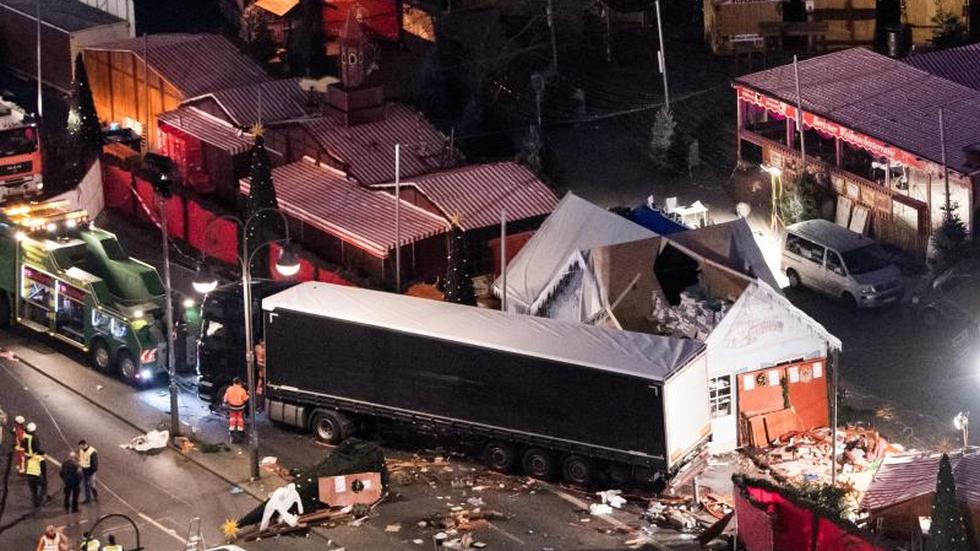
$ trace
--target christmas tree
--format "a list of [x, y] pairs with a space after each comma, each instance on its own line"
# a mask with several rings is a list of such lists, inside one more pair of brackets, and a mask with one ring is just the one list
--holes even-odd
[[944, 453], [940, 459], [936, 492], [928, 541], [925, 548], [926, 551], [967, 551], [969, 547], [967, 542], [965, 524], [955, 493], [955, 483], [948, 455]]
[[657, 111], [653, 127], [651, 132], [650, 149], [650, 153], [651, 157], [658, 168], [665, 169], [670, 167], [670, 151], [673, 144], [676, 125], [672, 111], [665, 106]]
[[[272, 179], [271, 166], [264, 142], [261, 126], [257, 125], [253, 130], [255, 138], [251, 154], [250, 186], [245, 215], [248, 222], [245, 233], [246, 256], [268, 241], [281, 238], [284, 234], [282, 219], [274, 210], [278, 210], [278, 203]], [[268, 246], [263, 249], [256, 253], [251, 264], [252, 274], [258, 277], [269, 277], [269, 263]]]
[[450, 251], [447, 261], [448, 267], [444, 290], [444, 298], [446, 302], [451, 302], [470, 305], [475, 305], [475, 295], [466, 244], [466, 239], [463, 231], [459, 224], [458, 217], [454, 217], [452, 221], [453, 227], [451, 236]]
[[101, 127], [96, 111], [84, 61], [82, 55], [78, 54], [75, 59], [75, 78], [72, 83], [72, 89], [68, 119], [68, 151], [71, 175], [79, 180], [86, 169], [88, 160], [94, 158], [100, 154], [103, 145]]

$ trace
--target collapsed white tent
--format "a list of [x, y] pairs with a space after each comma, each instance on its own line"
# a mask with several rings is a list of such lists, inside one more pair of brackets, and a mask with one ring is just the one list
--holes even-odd
[[[507, 312], [527, 313], [530, 306], [540, 295], [555, 273], [565, 264], [572, 253], [598, 246], [627, 242], [656, 236], [653, 232], [623, 217], [593, 204], [569, 192], [563, 198], [553, 212], [507, 266]], [[502, 278], [498, 277], [493, 284], [493, 293], [498, 297], [502, 297]]]

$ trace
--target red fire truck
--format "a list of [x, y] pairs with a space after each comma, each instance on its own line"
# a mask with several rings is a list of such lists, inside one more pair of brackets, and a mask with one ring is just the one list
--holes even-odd
[[0, 98], [0, 203], [12, 197], [30, 196], [40, 194], [43, 188], [41, 145], [38, 125], [36, 119], [11, 101]]

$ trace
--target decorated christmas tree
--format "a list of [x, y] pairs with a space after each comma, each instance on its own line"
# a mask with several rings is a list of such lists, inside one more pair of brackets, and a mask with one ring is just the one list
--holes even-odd
[[659, 169], [664, 169], [670, 168], [670, 152], [674, 142], [676, 125], [672, 111], [665, 106], [657, 111], [651, 132], [650, 147], [650, 154], [652, 159]]
[[936, 491], [928, 542], [925, 551], [967, 551], [969, 547], [967, 542], [965, 524], [955, 493], [955, 483], [949, 458], [947, 454], [943, 454], [940, 461]]
[[97, 115], [84, 61], [82, 55], [78, 54], [75, 59], [75, 78], [72, 83], [72, 90], [67, 124], [68, 138], [68, 153], [72, 176], [79, 179], [87, 166], [87, 161], [99, 155], [103, 144], [100, 122]]
[[452, 220], [453, 227], [451, 236], [450, 251], [448, 258], [448, 267], [444, 290], [445, 301], [470, 305], [475, 305], [475, 294], [472, 280], [471, 267], [469, 261], [465, 235], [459, 224], [458, 216]]
[[[245, 219], [250, 222], [247, 226], [245, 236], [247, 247], [245, 252], [248, 256], [266, 241], [283, 238], [285, 230], [281, 217], [277, 214], [278, 204], [275, 190], [272, 179], [271, 166], [267, 152], [264, 146], [264, 139], [261, 126], [257, 125], [253, 130], [255, 139], [251, 154], [250, 188], [246, 206]], [[269, 247], [263, 247], [263, 249], [255, 253], [251, 266], [253, 276], [269, 277]]]

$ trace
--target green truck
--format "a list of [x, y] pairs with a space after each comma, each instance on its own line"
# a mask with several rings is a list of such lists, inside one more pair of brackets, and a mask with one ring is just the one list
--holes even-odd
[[115, 236], [90, 224], [84, 210], [70, 210], [62, 203], [43, 203], [38, 205], [24, 205], [0, 209], [0, 322], [7, 326], [15, 324], [50, 336], [87, 352], [94, 367], [103, 373], [114, 373], [130, 384], [148, 382], [165, 370], [166, 344], [163, 322], [164, 288], [160, 276], [152, 266], [127, 256]]

